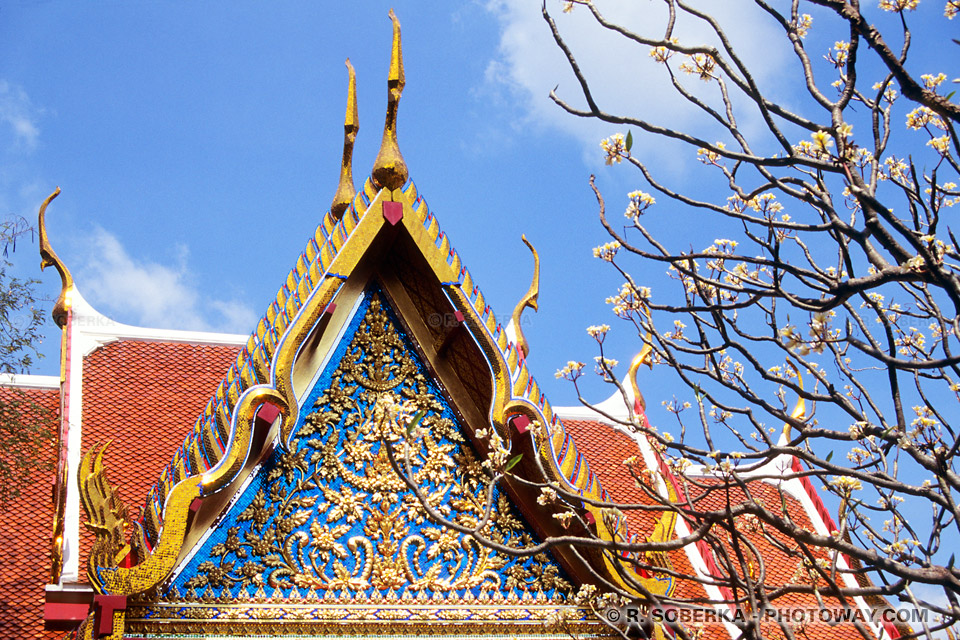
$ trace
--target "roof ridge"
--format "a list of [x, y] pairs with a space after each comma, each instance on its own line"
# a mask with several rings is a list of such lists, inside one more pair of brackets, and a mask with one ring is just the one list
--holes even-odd
[[171, 489], [182, 480], [212, 468], [219, 462], [227, 448], [232, 411], [241, 394], [251, 386], [269, 382], [271, 361], [277, 345], [306, 298], [327, 273], [328, 268], [377, 193], [369, 177], [362, 190], [337, 220], [330, 211], [326, 212], [257, 324], [200, 415], [147, 497], [139, 520], [144, 526], [148, 544], [154, 543], [159, 532], [162, 516], [162, 506]]
[[31, 389], [60, 389], [60, 377], [55, 375], [18, 374], [6, 373], [0, 373], [0, 386], [7, 387], [13, 387]]
[[[144, 527], [148, 544], [154, 544], [160, 531], [164, 503], [174, 486], [182, 480], [212, 468], [223, 456], [229, 441], [232, 411], [241, 394], [253, 385], [269, 382], [270, 365], [275, 349], [303, 302], [326, 275], [332, 263], [378, 192], [371, 177], [367, 179], [351, 205], [336, 222], [328, 211], [260, 321], [180, 447], [148, 495], [140, 521]], [[547, 448], [564, 480], [573, 491], [602, 500], [609, 500], [609, 496], [543, 392], [529, 368], [521, 347], [511, 340], [462, 261], [412, 180], [408, 180], [401, 191], [438, 251], [458, 276], [457, 280], [441, 284], [458, 287], [469, 302], [507, 366], [512, 396], [525, 400], [538, 409], [549, 437], [545, 439]], [[629, 540], [625, 518], [615, 528]]]

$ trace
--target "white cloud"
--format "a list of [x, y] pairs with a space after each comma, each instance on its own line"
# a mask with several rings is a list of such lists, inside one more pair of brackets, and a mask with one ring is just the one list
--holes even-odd
[[219, 331], [246, 333], [253, 329], [258, 317], [247, 304], [236, 300], [223, 300], [204, 295], [190, 282], [188, 266], [188, 248], [181, 246], [173, 266], [136, 259], [131, 256], [116, 237], [103, 229], [97, 229], [86, 244], [88, 253], [80, 270], [81, 291], [95, 306], [125, 322], [136, 325], [160, 328]]
[[5, 216], [22, 216], [28, 220], [35, 218], [38, 205], [53, 188], [39, 178], [31, 156], [39, 141], [40, 136], [39, 119], [44, 110], [35, 106], [23, 89], [0, 78], [0, 211]]
[[[579, 85], [541, 15], [540, 3], [527, 0], [491, 0], [486, 7], [499, 18], [501, 33], [498, 57], [488, 64], [485, 88], [495, 100], [512, 99], [524, 113], [526, 124], [559, 130], [581, 141], [590, 162], [599, 162], [601, 157], [599, 140], [624, 127], [569, 115], [547, 98], [550, 91], [558, 85], [557, 96], [576, 107], [586, 107]], [[577, 7], [567, 15], [558, 10], [562, 3], [548, 0], [548, 6], [566, 43], [573, 52], [600, 108], [609, 113], [639, 117], [655, 124], [692, 131], [705, 136], [717, 135], [701, 113], [676, 93], [663, 67], [650, 58], [648, 46], [637, 44], [598, 25], [585, 7]], [[779, 83], [786, 56], [782, 50], [772, 49], [768, 43], [784, 37], [775, 33], [778, 28], [746, 0], [728, 0], [707, 3], [708, 11], [720, 21], [743, 60], [754, 63], [756, 79], [762, 88]], [[596, 3], [608, 19], [647, 36], [661, 37], [665, 23], [664, 3], [632, 0], [614, 0]], [[679, 20], [675, 34], [684, 45], [715, 44], [716, 39], [705, 24]], [[666, 161], [672, 153], [659, 143], [657, 147], [643, 149], [640, 143], [633, 151]], [[686, 75], [684, 81], [701, 95], [716, 97], [716, 88]], [[740, 118], [741, 128], [759, 125], [759, 116], [752, 114]]]
[[28, 96], [22, 88], [11, 85], [8, 81], [0, 80], [0, 122], [8, 126], [12, 135], [14, 145], [30, 151], [34, 149], [37, 143], [40, 133], [36, 120], [39, 113], [33, 106]]

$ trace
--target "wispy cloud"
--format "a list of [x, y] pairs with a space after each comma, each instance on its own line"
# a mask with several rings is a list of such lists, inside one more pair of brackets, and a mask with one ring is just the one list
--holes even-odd
[[88, 253], [83, 258], [80, 274], [81, 291], [98, 309], [127, 323], [158, 328], [219, 331], [246, 333], [254, 327], [258, 316], [247, 303], [233, 299], [222, 299], [203, 294], [190, 279], [188, 266], [189, 254], [187, 247], [180, 246], [172, 265], [138, 259], [131, 256], [115, 235], [98, 228], [86, 244]]
[[37, 123], [39, 112], [32, 104], [29, 97], [22, 88], [16, 86], [5, 80], [0, 79], [0, 122], [8, 128], [8, 132], [12, 137], [12, 146], [31, 151], [35, 148], [40, 135], [40, 130]]
[[39, 123], [44, 110], [33, 103], [25, 91], [20, 87], [0, 78], [0, 216], [22, 216], [31, 220], [36, 214], [37, 206], [49, 191], [37, 174], [33, 154], [40, 140], [41, 131]]
[[[485, 87], [492, 100], [512, 100], [524, 116], [526, 124], [558, 130], [583, 142], [585, 154], [595, 162], [600, 160], [599, 141], [617, 130], [617, 126], [569, 115], [554, 104], [547, 96], [558, 85], [557, 94], [573, 106], [585, 107], [580, 87], [542, 17], [539, 3], [526, 0], [490, 0], [486, 6], [500, 21], [500, 39], [498, 56], [488, 64]], [[599, 26], [585, 7], [577, 7], [567, 15], [558, 10], [562, 3], [550, 1], [548, 5], [562, 34], [591, 85], [594, 97], [602, 109], [610, 113], [635, 116], [663, 126], [682, 128], [708, 135], [713, 132], [703, 125], [702, 113], [677, 94], [663, 68], [649, 56], [649, 47], [639, 45]], [[787, 56], [764, 44], [773, 39], [776, 27], [768, 21], [757, 20], [758, 11], [744, 7], [743, 0], [709, 2], [709, 11], [720, 20], [744, 61], [763, 61], [757, 65], [757, 81], [762, 86], [777, 82]], [[616, 0], [601, 4], [601, 11], [612, 21], [649, 36], [662, 36], [666, 18], [662, 3]], [[683, 44], [715, 44], [716, 38], [705, 24], [680, 20], [675, 33]], [[716, 88], [687, 76], [692, 89], [701, 93], [712, 90], [716, 98]], [[638, 151], [656, 156], [659, 147]], [[741, 125], [750, 126], [749, 115]]]

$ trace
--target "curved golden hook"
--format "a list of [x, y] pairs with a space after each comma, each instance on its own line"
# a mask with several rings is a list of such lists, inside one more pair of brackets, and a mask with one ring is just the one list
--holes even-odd
[[[652, 333], [648, 331], [644, 339], [644, 345], [633, 359], [629, 368], [627, 376], [630, 382], [634, 397], [644, 411], [646, 408], [646, 403], [643, 395], [639, 388], [638, 380], [637, 378], [640, 367], [645, 364], [652, 370], [653, 364], [651, 356], [653, 351], [652, 344]], [[652, 322], [649, 310], [646, 304], [643, 304], [643, 308], [647, 317], [648, 323]]]
[[[806, 413], [806, 405], [805, 400], [802, 395], [798, 395], [798, 400], [790, 414], [791, 419], [800, 420], [804, 418]], [[798, 368], [789, 360], [785, 364], [796, 374], [798, 381], [798, 386], [802, 392], [804, 387], [802, 376]], [[791, 426], [789, 422], [784, 424], [783, 435], [783, 440], [789, 441]]]
[[356, 91], [356, 77], [354, 68], [348, 58], [345, 63], [347, 67], [349, 76], [348, 85], [348, 95], [344, 127], [344, 140], [342, 162], [338, 187], [333, 199], [330, 210], [333, 217], [338, 220], [354, 200], [356, 195], [352, 172], [352, 159], [354, 145], [359, 128]]
[[393, 23], [393, 36], [391, 62], [388, 80], [388, 103], [385, 124], [381, 146], [372, 171], [372, 177], [378, 186], [392, 190], [401, 188], [406, 182], [409, 174], [408, 169], [400, 151], [397, 139], [397, 118], [399, 102], [405, 83], [405, 77], [402, 56], [400, 23], [391, 8], [389, 16]]
[[62, 284], [61, 291], [52, 311], [53, 319], [58, 326], [63, 327], [66, 321], [66, 292], [74, 285], [73, 277], [69, 270], [53, 249], [49, 241], [45, 221], [45, 215], [48, 205], [61, 193], [58, 186], [54, 192], [45, 199], [40, 208], [38, 217], [39, 237], [39, 250], [41, 258], [41, 271], [50, 266], [54, 266], [60, 275]]
[[521, 318], [523, 310], [527, 307], [532, 308], [536, 313], [538, 306], [540, 263], [538, 253], [532, 244], [522, 234], [522, 240], [532, 252], [534, 259], [534, 270], [531, 284], [527, 292], [516, 305], [512, 315], [512, 321], [517, 338], [517, 342], [525, 359], [529, 354], [529, 344], [522, 330], [521, 323]]

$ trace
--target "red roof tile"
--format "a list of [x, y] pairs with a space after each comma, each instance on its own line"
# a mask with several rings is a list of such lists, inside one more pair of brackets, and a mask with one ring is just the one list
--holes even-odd
[[[638, 487], [624, 460], [641, 452], [634, 440], [624, 433], [598, 421], [588, 420], [564, 420], [563, 424], [615, 503], [653, 504]], [[774, 588], [803, 581], [801, 555], [792, 551], [798, 546], [784, 535], [767, 529], [766, 536], [759, 532], [747, 532], [748, 539], [757, 546], [766, 574], [765, 583]], [[739, 505], [747, 498], [743, 491], [737, 487], [728, 488], [715, 478], [699, 478], [695, 480], [704, 487], [689, 486], [688, 495], [703, 511], [723, 511], [728, 504]], [[752, 498], [776, 509], [783, 500], [791, 517], [797, 526], [813, 531], [813, 524], [798, 500], [769, 483], [757, 480], [749, 483]], [[804, 628], [806, 638], [838, 640], [862, 638], [851, 623], [833, 627], [822, 623]], [[641, 540], [646, 540], [659, 516], [658, 512], [627, 510], [626, 514], [631, 533]], [[788, 593], [776, 599], [775, 607], [818, 609], [816, 597], [811, 594]], [[688, 579], [680, 582], [674, 597], [698, 600], [706, 594], [704, 587]], [[695, 573], [685, 553], [679, 551], [668, 554], [675, 571], [688, 575]], [[729, 637], [721, 625], [704, 626], [704, 639]], [[775, 631], [770, 637], [779, 637], [774, 623], [764, 623], [765, 632]], [[817, 558], [826, 558], [826, 553], [814, 553]]]
[[[0, 530], [0, 638], [55, 638], [63, 633], [43, 632], [43, 613], [44, 589], [50, 570], [50, 549], [53, 518], [52, 490], [55, 471], [34, 472], [30, 483], [22, 487], [20, 496], [11, 500], [5, 508], [0, 508], [0, 516], [5, 524]], [[51, 412], [48, 417], [56, 418], [59, 407], [59, 389], [31, 389], [15, 390], [0, 386], [0, 402], [9, 402], [16, 398], [15, 394], [21, 393], [29, 400]], [[43, 450], [52, 460], [55, 448], [52, 444]]]
[[[599, 421], [581, 420], [564, 420], [563, 424], [611, 497], [612, 501], [619, 504], [655, 504], [637, 485], [636, 481], [624, 461], [628, 458], [641, 455], [638, 445], [630, 436]], [[639, 510], [625, 510], [630, 533], [642, 541], [646, 541], [663, 512], [658, 510], [651, 511]], [[688, 581], [679, 583], [676, 597], [699, 601], [706, 597], [706, 592], [701, 585]], [[695, 573], [685, 552], [670, 553], [670, 561], [678, 572], [690, 575]]]
[[[135, 519], [147, 493], [180, 446], [240, 349], [236, 346], [187, 344], [123, 339], [107, 344], [85, 357], [83, 367], [82, 446], [84, 452], [92, 446], [113, 440], [103, 459], [108, 481], [118, 487], [121, 498], [128, 508], [131, 519]], [[82, 526], [80, 559], [86, 561], [93, 535]]]

